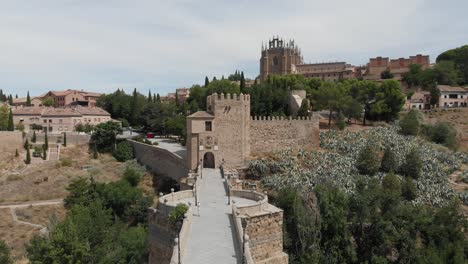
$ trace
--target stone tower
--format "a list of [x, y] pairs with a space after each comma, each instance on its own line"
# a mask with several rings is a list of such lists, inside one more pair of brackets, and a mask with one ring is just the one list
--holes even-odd
[[279, 75], [292, 73], [296, 72], [295, 65], [303, 63], [303, 60], [300, 49], [296, 46], [294, 40], [290, 40], [286, 42], [282, 39], [277, 38], [279, 37], [274, 37], [273, 39], [268, 41], [266, 45], [262, 44], [262, 49], [260, 63], [260, 80], [263, 81], [271, 74], [275, 74]]
[[207, 111], [199, 111], [187, 117], [187, 146], [188, 156], [187, 158], [189, 169], [195, 169], [198, 162], [203, 162], [204, 167], [218, 167], [224, 161], [226, 167], [241, 167], [250, 154], [250, 95], [245, 94], [217, 94], [215, 93], [207, 97]]

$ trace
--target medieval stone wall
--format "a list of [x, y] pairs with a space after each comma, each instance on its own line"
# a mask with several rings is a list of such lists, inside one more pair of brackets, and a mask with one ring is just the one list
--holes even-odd
[[283, 220], [283, 212], [282, 211], [269, 214], [264, 214], [257, 216], [247, 218], [247, 223], [246, 232], [249, 238], [249, 245], [252, 258], [255, 263], [262, 263], [263, 261], [266, 263], [287, 263], [287, 255], [283, 253], [283, 234], [282, 230]]
[[173, 153], [167, 150], [154, 146], [138, 142], [131, 140], [127, 140], [134, 146], [135, 157], [140, 164], [147, 166], [150, 171], [158, 175], [171, 178], [179, 182], [181, 178], [186, 177], [189, 171], [187, 167], [185, 160], [177, 156]]
[[320, 143], [319, 132], [319, 121], [318, 116], [315, 116], [302, 119], [301, 118], [293, 120], [277, 117], [253, 117], [250, 123], [250, 145], [251, 155], [254, 156], [263, 153], [275, 152], [288, 149], [296, 150], [303, 149], [309, 149], [318, 148]]

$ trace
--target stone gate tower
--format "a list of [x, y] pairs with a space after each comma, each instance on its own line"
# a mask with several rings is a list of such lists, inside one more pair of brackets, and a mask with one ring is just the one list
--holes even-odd
[[196, 168], [198, 162], [203, 162], [204, 167], [218, 167], [224, 161], [229, 166], [242, 166], [244, 162], [250, 154], [250, 95], [244, 94], [217, 94], [215, 93], [207, 97], [207, 111], [199, 111], [187, 117], [187, 146], [188, 156], [187, 158], [189, 170]]
[[293, 39], [285, 43], [283, 39], [276, 37], [269, 41], [267, 45], [262, 45], [262, 49], [260, 63], [260, 80], [263, 81], [267, 78], [268, 75], [273, 74], [279, 75], [292, 73], [296, 72], [295, 65], [302, 64], [303, 60], [300, 49], [296, 46]]

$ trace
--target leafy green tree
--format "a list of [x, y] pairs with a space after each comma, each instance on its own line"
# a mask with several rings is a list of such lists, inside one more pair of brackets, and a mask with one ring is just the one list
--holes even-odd
[[5, 105], [1, 105], [0, 108], [0, 131], [4, 131], [8, 130], [9, 121], [10, 113], [9, 115], [9, 110], [8, 106]]
[[387, 146], [384, 153], [381, 164], [381, 170], [384, 172], [396, 172], [398, 168], [398, 166], [395, 154], [391, 147], [389, 146]]
[[405, 135], [411, 135], [415, 136], [418, 135], [421, 127], [422, 121], [422, 116], [420, 112], [418, 110], [412, 109], [403, 117], [399, 124], [401, 129], [401, 132]]
[[340, 130], [344, 130], [346, 126], [346, 124], [344, 116], [341, 112], [340, 114], [339, 112], [337, 125], [339, 129]]
[[96, 147], [98, 152], [112, 152], [114, 148], [114, 144], [116, 143], [116, 138], [117, 134], [121, 133], [121, 128], [119, 124], [114, 122], [110, 122], [102, 123], [96, 126], [95, 130], [91, 137], [91, 141]]
[[406, 98], [402, 92], [399, 82], [395, 80], [385, 80], [379, 88], [378, 92], [376, 94], [375, 103], [372, 104], [370, 111], [374, 118], [388, 121], [392, 121], [398, 118], [398, 116], [405, 102], [405, 98]]
[[446, 51], [439, 55], [436, 60], [437, 64], [438, 64], [444, 61], [449, 61], [454, 63], [455, 67], [459, 73], [460, 78], [461, 76], [460, 83], [461, 85], [465, 85], [468, 84], [468, 45], [464, 45], [464, 46]]
[[48, 96], [43, 99], [42, 100], [42, 105], [48, 107], [54, 106], [55, 102], [53, 98], [49, 96]]
[[341, 103], [340, 99], [342, 99], [345, 93], [343, 85], [337, 85], [336, 83], [328, 82], [324, 82], [314, 94], [315, 101], [315, 105], [320, 109], [329, 110], [329, 125], [331, 125], [331, 121], [333, 112], [337, 111], [341, 108]]
[[447, 147], [452, 149], [456, 149], [457, 147], [457, 133], [455, 129], [451, 123], [447, 122], [438, 122], [434, 125], [429, 127], [429, 136], [432, 141], [438, 144], [441, 144]]
[[382, 181], [383, 197], [382, 205], [382, 209], [383, 213], [387, 213], [394, 214], [400, 201], [401, 193], [402, 193], [400, 179], [392, 172], [385, 175]]
[[351, 119], [360, 119], [362, 115], [363, 110], [363, 106], [355, 99], [348, 95], [344, 98], [343, 99], [342, 104], [343, 102], [341, 109], [344, 116], [348, 119], [347, 122], [351, 124]]
[[13, 263], [10, 257], [10, 251], [6, 243], [2, 240], [0, 240], [0, 264], [9, 264]]
[[363, 147], [359, 153], [356, 163], [356, 167], [358, 170], [360, 174], [369, 175], [371, 176], [377, 173], [380, 167], [381, 163], [378, 151], [376, 147], [370, 144], [367, 144], [367, 145]]
[[142, 178], [143, 177], [145, 172], [135, 166], [126, 166], [123, 177], [123, 179], [127, 181], [133, 187], [137, 186], [139, 182]]
[[421, 85], [422, 80], [421, 82], [422, 66], [419, 64], [411, 64], [408, 72], [403, 74], [402, 77], [402, 81], [404, 81], [410, 88], [414, 86], [418, 86]]
[[326, 261], [330, 263], [348, 263], [356, 261], [356, 254], [355, 249], [351, 240], [351, 234], [348, 228], [347, 214], [348, 208], [348, 201], [345, 195], [335, 187], [322, 187], [316, 188], [316, 191], [320, 210], [321, 222], [321, 233], [322, 237], [320, 241], [320, 247], [324, 255], [321, 261], [322, 263]]
[[27, 93], [26, 106], [29, 106], [27, 107], [31, 106], [31, 99], [29, 94], [29, 90]]
[[410, 177], [414, 179], [418, 179], [420, 177], [423, 164], [420, 155], [419, 151], [415, 148], [412, 148], [405, 157], [405, 160], [400, 169], [401, 174]]
[[14, 128], [13, 114], [11, 108], [10, 108], [8, 120], [8, 128], [7, 126], [8, 131], [14, 131], [15, 127]]
[[383, 79], [393, 79], [394, 75], [388, 70], [386, 70], [382, 72], [380, 78]]
[[169, 222], [174, 225], [178, 222], [183, 221], [184, 217], [188, 210], [188, 206], [185, 204], [181, 203], [177, 205], [176, 206], [169, 214]]
[[134, 158], [134, 152], [133, 147], [129, 142], [125, 141], [124, 141], [117, 144], [116, 149], [113, 153], [113, 155], [118, 161], [123, 162], [130, 160]]
[[405, 179], [402, 183], [402, 194], [405, 199], [409, 201], [416, 199], [417, 195], [417, 189], [416, 185], [413, 180], [409, 177], [405, 177]]

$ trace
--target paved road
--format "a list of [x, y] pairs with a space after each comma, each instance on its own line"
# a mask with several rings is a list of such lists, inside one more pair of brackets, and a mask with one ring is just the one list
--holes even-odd
[[198, 191], [198, 197], [200, 204], [200, 216], [193, 216], [192, 230], [187, 247], [187, 252], [184, 259], [183, 264], [236, 264], [241, 263], [240, 254], [234, 239], [234, 228], [230, 216], [231, 207], [227, 205], [227, 198], [222, 178], [218, 169], [203, 169], [203, 180], [201, 180]]
[[172, 139], [162, 138], [154, 138], [152, 139], [148, 139], [152, 142], [158, 142], [158, 147], [165, 149], [184, 159], [185, 159], [187, 154], [186, 153], [187, 151], [185, 147], [176, 142]]

